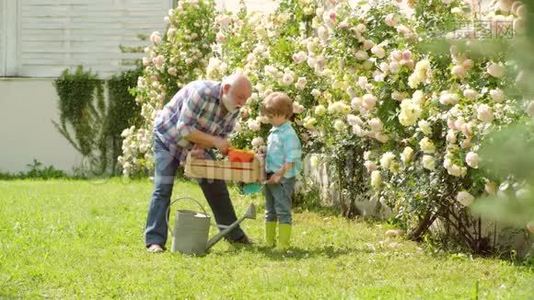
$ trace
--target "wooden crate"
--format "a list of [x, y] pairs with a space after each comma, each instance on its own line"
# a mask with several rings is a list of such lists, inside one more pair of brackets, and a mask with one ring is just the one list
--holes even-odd
[[186, 160], [185, 169], [185, 175], [192, 178], [197, 178], [216, 179], [229, 181], [249, 183], [254, 182], [261, 182], [265, 180], [265, 175], [263, 162], [256, 157], [251, 163], [239, 162], [232, 162], [225, 160], [220, 161], [218, 160], [208, 160], [195, 158], [189, 153]]

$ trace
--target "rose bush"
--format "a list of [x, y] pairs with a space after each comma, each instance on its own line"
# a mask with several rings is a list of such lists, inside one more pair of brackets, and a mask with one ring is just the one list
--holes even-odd
[[[219, 79], [239, 69], [250, 78], [254, 87], [254, 93], [244, 108], [232, 139], [236, 146], [264, 152], [269, 127], [259, 108], [261, 100], [272, 91], [283, 91], [294, 99], [294, 123], [306, 153], [322, 153], [327, 160], [334, 160], [340, 191], [350, 199], [373, 197], [392, 208], [398, 223], [408, 229], [412, 238], [418, 239], [437, 218], [455, 229], [469, 248], [481, 250], [481, 232], [477, 231], [476, 221], [467, 211], [478, 195], [492, 192], [505, 178], [493, 177], [480, 168], [479, 146], [489, 132], [532, 114], [534, 105], [520, 106], [515, 80], [521, 68], [504, 54], [513, 43], [502, 35], [508, 25], [519, 33], [524, 27], [525, 8], [520, 2], [498, 1], [495, 8], [484, 16], [489, 20], [487, 29], [495, 39], [504, 41], [503, 47], [488, 55], [480, 55], [479, 49], [469, 43], [462, 43], [456, 37], [467, 36], [476, 42], [478, 33], [471, 30], [456, 31], [457, 25], [470, 19], [472, 7], [460, 0], [424, 1], [408, 1], [409, 8], [399, 8], [397, 1], [379, 1], [364, 5], [351, 5], [348, 1], [284, 0], [273, 14], [247, 14], [244, 8], [237, 14], [215, 13], [211, 2], [199, 0], [179, 1], [181, 6], [169, 13], [169, 26], [164, 36], [154, 33], [144, 61], [146, 68], [135, 91], [147, 126], [125, 130], [124, 154], [120, 159], [127, 175], [150, 167], [150, 129], [156, 111], [183, 83], [196, 78]], [[434, 38], [443, 38], [447, 51], [434, 50], [424, 45]], [[343, 209], [352, 209], [354, 205], [346, 205]], [[352, 155], [339, 154], [342, 150]]]

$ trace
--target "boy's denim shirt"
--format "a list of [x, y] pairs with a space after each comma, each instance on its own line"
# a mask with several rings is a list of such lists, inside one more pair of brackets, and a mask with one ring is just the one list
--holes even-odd
[[286, 178], [294, 177], [298, 174], [302, 167], [301, 157], [302, 153], [300, 141], [290, 122], [287, 121], [278, 127], [274, 127], [270, 130], [270, 134], [268, 138], [265, 169], [267, 173], [278, 171], [285, 163], [294, 163], [293, 167], [283, 175]]

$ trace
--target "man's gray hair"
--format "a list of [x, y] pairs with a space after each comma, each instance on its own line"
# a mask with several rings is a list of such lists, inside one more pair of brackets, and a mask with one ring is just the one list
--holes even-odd
[[239, 72], [237, 72], [223, 78], [222, 83], [223, 86], [229, 84], [227, 85], [233, 86], [240, 80], [246, 80], [250, 87], [251, 87], [251, 84], [247, 77], [243, 73]]

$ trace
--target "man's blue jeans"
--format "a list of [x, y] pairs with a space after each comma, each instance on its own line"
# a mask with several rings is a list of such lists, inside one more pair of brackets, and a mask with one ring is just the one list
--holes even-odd
[[[149, 207], [145, 233], [145, 245], [157, 244], [164, 247], [167, 240], [168, 226], [167, 227], [168, 210], [172, 193], [175, 175], [180, 162], [176, 156], [169, 152], [169, 150], [159, 138], [155, 134], [154, 141], [154, 152], [155, 166], [154, 189]], [[223, 227], [229, 225], [237, 220], [234, 208], [230, 199], [228, 190], [225, 182], [220, 180], [213, 180], [201, 179], [198, 182], [219, 226]], [[227, 235], [228, 240], [237, 240], [245, 236], [242, 230], [239, 226]]]

